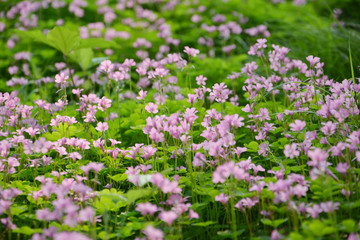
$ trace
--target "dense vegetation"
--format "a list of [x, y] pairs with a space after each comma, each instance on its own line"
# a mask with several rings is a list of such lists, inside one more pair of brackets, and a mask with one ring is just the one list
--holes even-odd
[[360, 188], [359, 183], [360, 146], [359, 111], [360, 18], [358, 13], [360, 2], [348, 0], [292, 0], [213, 0], [99, 0], [95, 1], [73, 0], [2, 0], [0, 8], [0, 239], [66, 240], [115, 239], [359, 239]]

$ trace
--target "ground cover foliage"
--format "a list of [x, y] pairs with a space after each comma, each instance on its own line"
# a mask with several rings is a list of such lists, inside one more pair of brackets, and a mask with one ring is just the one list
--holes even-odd
[[66, 240], [75, 239], [295, 239], [359, 239], [359, 168], [360, 158], [359, 99], [360, 30], [357, 1], [255, 0], [204, 1], [200, 0], [99, 0], [95, 1], [73, 0], [11, 1], [2, 0], [0, 7], [0, 239]]

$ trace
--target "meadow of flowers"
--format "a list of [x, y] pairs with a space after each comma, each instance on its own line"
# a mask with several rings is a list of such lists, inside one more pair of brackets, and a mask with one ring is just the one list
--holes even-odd
[[116, 239], [158, 240], [163, 239], [352, 239], [359, 239], [360, 221], [360, 127], [359, 93], [360, 35], [359, 1], [283, 0], [66, 0], [1, 0], [0, 8], [0, 239], [65, 240]]

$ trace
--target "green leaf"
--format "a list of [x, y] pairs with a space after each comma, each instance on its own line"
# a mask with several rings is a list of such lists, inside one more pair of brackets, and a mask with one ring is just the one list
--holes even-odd
[[279, 228], [277, 227], [284, 223], [288, 221], [288, 219], [286, 218], [284, 219], [278, 219], [273, 221], [273, 224], [275, 228]]
[[304, 230], [305, 233], [310, 236], [322, 237], [323, 236], [334, 233], [336, 229], [335, 228], [331, 226], [331, 222], [328, 220], [323, 220], [321, 221], [317, 219], [312, 220], [314, 221], [305, 221], [302, 226]]
[[148, 195], [152, 194], [152, 190], [144, 189], [140, 189], [136, 190], [129, 190], [126, 195], [127, 197], [128, 204], [130, 204], [143, 197], [147, 197]]
[[11, 231], [15, 232], [13, 233], [18, 233], [26, 235], [33, 235], [34, 233], [38, 233], [42, 232], [42, 230], [38, 228], [31, 228], [28, 226], [22, 226], [21, 228], [17, 228]]
[[95, 57], [97, 58], [92, 58], [91, 62], [91, 66], [99, 64], [104, 61], [110, 59], [107, 57]]
[[235, 234], [232, 232], [228, 230], [223, 231], [219, 232], [216, 233], [222, 238], [226, 238], [229, 239], [235, 236], [239, 236], [246, 231], [244, 230], [246, 229], [241, 229], [237, 231], [236, 230]]
[[187, 173], [187, 169], [183, 169], [185, 168], [181, 169], [177, 172], [180, 174]]
[[80, 37], [77, 31], [74, 31], [69, 29], [65, 27], [55, 27], [47, 34], [46, 38], [48, 42], [49, 43], [55, 48], [62, 52], [64, 55], [68, 56], [71, 51], [75, 49], [75, 47], [79, 46], [80, 42]]
[[306, 170], [306, 166], [304, 165], [300, 165], [302, 166], [293, 166], [289, 168], [291, 172], [298, 172], [302, 171], [302, 170], [304, 167]]
[[345, 219], [347, 220], [343, 220], [342, 223], [341, 223], [347, 233], [349, 233], [356, 232], [357, 230], [356, 222], [352, 219]]
[[112, 41], [108, 41], [102, 38], [90, 38], [88, 39], [82, 39], [81, 38], [80, 43], [75, 49], [88, 48], [93, 48], [97, 47], [98, 48], [119, 48], [119, 45], [116, 43]]
[[261, 219], [261, 222], [265, 225], [271, 226], [276, 229], [278, 226], [284, 223], [289, 219], [286, 218], [284, 219], [279, 219], [272, 221], [269, 219]]
[[115, 233], [111, 233], [109, 234], [105, 231], [101, 231], [98, 235], [99, 238], [102, 239], [110, 239], [116, 237], [116, 234]]
[[127, 201], [126, 197], [119, 193], [114, 193], [110, 192], [108, 193], [104, 192], [104, 193], [101, 192], [97, 194], [100, 195], [98, 196], [109, 198], [115, 203], [121, 202], [125, 202]]
[[272, 221], [269, 219], [261, 219], [261, 221], [264, 225], [273, 226]]
[[48, 132], [43, 136], [47, 139], [45, 140], [52, 141], [56, 141], [62, 138], [62, 135], [58, 132], [51, 132], [53, 133]]
[[151, 180], [152, 176], [153, 175], [148, 174], [146, 175], [139, 175], [138, 178], [138, 182], [140, 187], [144, 186], [146, 184]]
[[203, 222], [191, 224], [194, 226], [197, 226], [206, 227], [210, 225], [217, 224], [217, 222], [213, 221], [206, 221], [208, 222]]
[[59, 124], [56, 128], [56, 126], [53, 127], [54, 131], [51, 133], [48, 132], [44, 135], [46, 139], [51, 141], [55, 141], [64, 137], [69, 138], [73, 136], [77, 136], [79, 135], [83, 136], [83, 132], [84, 128], [83, 125], [79, 124], [79, 123], [68, 126], [68, 123], [59, 123]]
[[305, 238], [303, 236], [298, 233], [294, 232], [292, 232], [291, 234], [290, 232], [289, 239], [292, 240], [302, 240]]
[[93, 205], [97, 210], [99, 212], [102, 214], [104, 214], [106, 210], [111, 211], [118, 211], [120, 207], [115, 202], [114, 204], [113, 197], [115, 196], [102, 196], [101, 195], [100, 200], [96, 200]]
[[10, 208], [12, 216], [13, 215], [18, 215], [26, 211], [27, 210], [27, 206], [11, 206]]
[[257, 152], [258, 150], [258, 146], [259, 144], [257, 142], [253, 141], [248, 144], [244, 144], [244, 145], [247, 149], [248, 152]]
[[27, 39], [29, 39], [35, 41], [41, 42], [46, 44], [52, 46], [48, 41], [45, 35], [39, 30], [25, 31], [19, 30], [15, 30], [15, 34], [16, 34], [22, 38]]
[[70, 58], [72, 59], [79, 64], [82, 70], [86, 70], [90, 68], [94, 54], [93, 50], [90, 48], [81, 48], [83, 49], [78, 49], [73, 52], [70, 54]]
[[116, 174], [118, 175], [110, 176], [109, 177], [109, 178], [116, 182], [118, 182], [123, 181], [127, 179], [127, 175], [125, 174]]
[[168, 168], [164, 170], [160, 173], [163, 175], [168, 175], [174, 171], [174, 169], [172, 168]]

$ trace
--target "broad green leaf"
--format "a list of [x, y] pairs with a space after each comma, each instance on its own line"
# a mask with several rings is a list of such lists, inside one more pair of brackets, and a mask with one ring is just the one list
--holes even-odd
[[302, 171], [303, 168], [307, 169], [306, 168], [306, 166], [304, 165], [300, 165], [302, 166], [293, 166], [289, 168], [291, 171], [292, 172], [298, 172]]
[[95, 65], [99, 64], [104, 61], [110, 58], [106, 57], [95, 57], [97, 58], [92, 58], [91, 63], [92, 66]]
[[110, 176], [108, 177], [116, 182], [118, 182], [123, 181], [127, 179], [127, 175], [125, 174], [116, 174], [118, 175]]
[[210, 225], [217, 224], [217, 222], [213, 221], [206, 221], [208, 222], [203, 222], [191, 224], [194, 226], [197, 226], [206, 227]]
[[80, 37], [78, 32], [76, 31], [71, 30], [65, 27], [55, 27], [47, 34], [46, 38], [48, 42], [49, 43], [54, 47], [60, 51], [66, 56], [80, 44]]
[[53, 127], [54, 131], [51, 133], [48, 132], [44, 135], [46, 139], [51, 141], [55, 141], [64, 137], [69, 138], [73, 136], [79, 136], [77, 135], [83, 136], [84, 126], [78, 123], [68, 126], [68, 123], [59, 123], [59, 124], [56, 128], [56, 126]]
[[126, 195], [127, 197], [128, 204], [130, 204], [143, 197], [147, 197], [148, 195], [152, 194], [152, 190], [144, 189], [140, 189], [136, 190], [129, 190]]
[[115, 233], [108, 233], [104, 231], [101, 231], [98, 235], [99, 238], [102, 239], [111, 239], [117, 236], [116, 235]]
[[356, 232], [357, 230], [356, 222], [352, 219], [345, 219], [347, 220], [343, 220], [342, 223], [341, 223], [347, 233], [349, 233]]
[[152, 177], [152, 175], [148, 174], [146, 175], [139, 175], [138, 178], [138, 182], [140, 187], [142, 187], [150, 181]]
[[332, 227], [330, 221], [328, 220], [323, 220], [321, 221], [317, 219], [312, 220], [314, 221], [307, 221], [302, 224], [303, 228], [306, 233], [306, 234], [318, 237], [321, 237], [325, 235], [331, 234], [335, 232], [335, 228]]
[[74, 51], [70, 54], [70, 58], [72, 59], [79, 64], [82, 70], [86, 70], [90, 68], [94, 54], [93, 50], [90, 48], [81, 48], [83, 49], [78, 49]]
[[286, 218], [284, 219], [278, 219], [273, 221], [269, 219], [261, 219], [261, 222], [265, 225], [271, 226], [276, 229], [278, 226], [284, 223], [289, 219]]
[[168, 175], [174, 171], [174, 169], [172, 168], [168, 168], [164, 170], [160, 173], [163, 175]]
[[244, 145], [247, 149], [248, 152], [257, 152], [258, 150], [258, 146], [259, 144], [257, 142], [253, 141], [248, 144], [244, 144]]
[[15, 30], [15, 33], [21, 37], [21, 38], [28, 39], [35, 41], [44, 43], [48, 45], [52, 46], [48, 41], [45, 35], [39, 30], [25, 31], [19, 30]]
[[28, 226], [22, 226], [22, 227], [14, 229], [15, 230], [11, 230], [15, 233], [18, 233], [26, 235], [33, 235], [35, 233], [40, 233], [43, 231], [39, 228], [31, 228]]
[[112, 200], [114, 203], [121, 202], [126, 202], [127, 200], [127, 198], [121, 194], [119, 193], [111, 193], [113, 192], [105, 193], [100, 193], [102, 192], [98, 193], [98, 195], [102, 197], [102, 196], [105, 197], [112, 199]]
[[108, 41], [102, 38], [91, 38], [87, 39], [82, 39], [80, 40], [80, 44], [75, 48], [73, 49], [90, 48], [96, 48], [94, 47], [101, 48], [118, 48], [119, 46], [118, 44], [112, 41]]
[[11, 213], [14, 215], [18, 215], [22, 213], [27, 210], [27, 206], [11, 206], [10, 209], [11, 209]]
[[235, 235], [235, 236], [239, 236], [246, 231], [244, 230], [246, 229], [241, 229], [237, 231], [236, 231], [234, 235], [234, 233], [228, 230], [219, 232], [216, 233], [222, 238], [226, 238], [229, 239], [233, 237]]
[[305, 238], [303, 236], [298, 233], [294, 232], [292, 232], [291, 234], [290, 232], [289, 239], [292, 240], [302, 240]]
[[180, 174], [187, 173], [187, 169], [183, 169], [185, 168], [181, 169], [177, 172]]
[[272, 221], [269, 219], [261, 219], [261, 222], [265, 225], [272, 226], [273, 227]]
[[100, 199], [101, 200], [96, 200], [93, 204], [93, 205], [97, 210], [98, 211], [103, 215], [106, 210], [111, 211], [117, 211], [119, 210], [119, 206], [113, 201], [112, 197], [105, 196], [101, 196]]
[[56, 141], [62, 138], [62, 135], [58, 132], [51, 132], [53, 133], [48, 132], [43, 136], [47, 139], [45, 140], [52, 141]]

